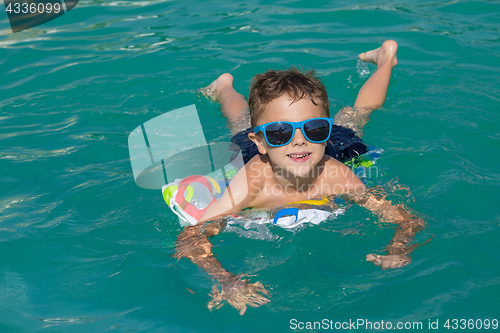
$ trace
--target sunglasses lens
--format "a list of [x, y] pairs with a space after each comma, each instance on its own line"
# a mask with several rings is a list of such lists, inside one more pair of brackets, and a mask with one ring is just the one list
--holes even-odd
[[285, 145], [289, 141], [292, 136], [293, 131], [293, 127], [289, 124], [283, 123], [273, 123], [266, 127], [265, 132], [266, 130], [266, 136], [269, 144], [278, 146], [281, 145]]
[[304, 133], [307, 137], [309, 141], [317, 142], [326, 141], [328, 138], [330, 131], [330, 125], [328, 121], [323, 119], [315, 119], [310, 121], [309, 121], [304, 124]]

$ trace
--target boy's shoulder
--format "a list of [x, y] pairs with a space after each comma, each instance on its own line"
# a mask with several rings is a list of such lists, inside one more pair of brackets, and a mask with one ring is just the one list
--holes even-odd
[[239, 191], [244, 187], [248, 188], [245, 192], [251, 196], [257, 194], [252, 192], [258, 192], [263, 185], [267, 177], [269, 177], [272, 173], [269, 161], [267, 155], [262, 155], [258, 154], [253, 157], [239, 170], [231, 181], [229, 186], [237, 187]]
[[365, 187], [363, 182], [359, 178], [347, 165], [329, 156], [325, 155], [325, 160], [323, 169], [317, 181], [319, 182], [320, 188], [323, 188], [323, 194], [327, 195], [351, 193], [354, 191], [363, 191]]
[[243, 172], [251, 188], [262, 187], [266, 180], [273, 176], [273, 174], [269, 158], [267, 154], [265, 155], [258, 154], [253, 157], [245, 164]]
[[323, 167], [325, 175], [324, 176], [328, 178], [333, 180], [341, 178], [344, 178], [348, 176], [352, 176], [353, 172], [348, 166], [334, 158], [326, 155], [324, 157], [324, 167]]

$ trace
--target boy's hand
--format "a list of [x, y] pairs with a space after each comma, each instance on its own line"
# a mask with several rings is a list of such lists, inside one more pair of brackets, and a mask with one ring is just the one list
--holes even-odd
[[368, 254], [366, 257], [366, 261], [373, 262], [377, 266], [382, 266], [382, 271], [391, 268], [399, 268], [408, 265], [411, 261], [411, 257], [408, 255], [393, 254], [384, 256], [380, 255], [372, 254]]
[[264, 287], [261, 282], [252, 283], [248, 283], [248, 280], [241, 279], [240, 277], [236, 277], [233, 281], [222, 285], [222, 289], [220, 292], [215, 284], [212, 288], [212, 293], [210, 295], [212, 299], [207, 306], [211, 311], [215, 306], [216, 310], [222, 306], [221, 301], [227, 300], [229, 304], [239, 311], [240, 315], [242, 315], [246, 312], [247, 306], [257, 307], [271, 301], [262, 295], [263, 294], [269, 297], [269, 292]]

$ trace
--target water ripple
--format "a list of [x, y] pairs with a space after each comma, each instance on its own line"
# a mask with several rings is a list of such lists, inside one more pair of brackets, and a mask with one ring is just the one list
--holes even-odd
[[83, 317], [63, 317], [41, 318], [33, 318], [36, 320], [40, 321], [44, 323], [44, 328], [56, 326], [61, 325], [67, 325], [82, 324], [96, 322], [106, 320], [110, 318], [123, 316], [130, 313], [141, 309], [140, 307], [136, 307], [131, 309], [107, 315], [101, 316], [87, 317], [81, 316]]

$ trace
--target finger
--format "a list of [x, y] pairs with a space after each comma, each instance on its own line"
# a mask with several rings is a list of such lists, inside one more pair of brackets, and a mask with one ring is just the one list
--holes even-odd
[[259, 305], [262, 305], [266, 303], [270, 302], [270, 299], [263, 297], [261, 297], [258, 301]]
[[265, 299], [261, 299], [263, 300], [255, 300], [252, 302], [247, 304], [250, 306], [253, 307], [258, 307], [263, 305], [269, 302], [271, 300]]
[[405, 256], [393, 255], [389, 255], [384, 258], [383, 263], [383, 268], [381, 269], [396, 268], [400, 268], [407, 265], [410, 261], [411, 261], [409, 257]]
[[238, 307], [235, 306], [236, 309], [240, 311], [239, 312], [240, 315], [244, 315], [247, 309], [248, 308], [244, 305], [240, 306], [239, 310], [238, 308]]
[[382, 261], [382, 270], [386, 270], [387, 269], [392, 268], [392, 258], [390, 257], [384, 257]]
[[399, 266], [399, 268], [407, 265], [411, 262], [411, 258], [404, 256], [406, 257], [402, 257], [400, 262], [399, 263], [398, 268]]
[[250, 296], [251, 298], [251, 304], [249, 301], [249, 305], [256, 307], [260, 306], [270, 301], [269, 299], [261, 295], [256, 293], [252, 293]]
[[382, 263], [381, 259], [380, 258], [381, 256], [374, 254], [369, 254], [367, 255], [366, 256], [366, 261], [374, 263], [376, 266], [380, 266]]
[[405, 265], [403, 261], [404, 257], [403, 257], [399, 255], [390, 255], [386, 257], [387, 261], [387, 265], [386, 269], [389, 268], [396, 269], [394, 268], [399, 268]]

